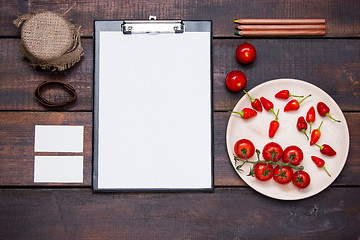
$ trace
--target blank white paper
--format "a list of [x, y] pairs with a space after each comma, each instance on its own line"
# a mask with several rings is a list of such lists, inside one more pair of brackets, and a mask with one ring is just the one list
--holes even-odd
[[63, 183], [83, 183], [83, 156], [35, 156], [34, 171], [34, 182]]
[[35, 136], [34, 151], [37, 152], [83, 152], [84, 126], [75, 126], [53, 125], [35, 125]]
[[100, 32], [99, 77], [99, 118], [98, 147], [98, 189], [187, 189], [212, 188], [211, 134], [211, 55], [210, 47], [211, 37], [209, 32], [187, 32], [180, 34], [136, 34], [124, 35], [120, 32]]

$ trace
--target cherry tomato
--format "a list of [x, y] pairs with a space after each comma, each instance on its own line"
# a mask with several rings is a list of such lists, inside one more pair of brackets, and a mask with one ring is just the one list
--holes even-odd
[[[261, 163], [256, 163], [254, 167], [254, 173], [256, 178], [261, 181], [266, 181], [270, 180], [273, 176], [273, 166], [271, 164]], [[265, 174], [264, 175], [266, 169], [267, 173]], [[266, 166], [267, 164], [267, 168]]]
[[253, 62], [256, 57], [256, 50], [254, 46], [248, 43], [243, 43], [238, 46], [236, 50], [236, 57], [239, 62], [243, 64], [248, 64], [252, 62]]
[[240, 71], [235, 70], [227, 74], [225, 81], [227, 87], [230, 91], [237, 92], [243, 89], [245, 86], [247, 82], [247, 79], [244, 73]]
[[307, 172], [303, 171], [299, 171], [298, 173], [297, 170], [293, 176], [293, 180], [292, 181], [295, 186], [301, 189], [303, 189], [309, 186], [311, 180], [310, 176]]
[[248, 159], [252, 157], [253, 156], [255, 152], [255, 148], [253, 143], [250, 140], [246, 139], [241, 139], [237, 141], [234, 146], [234, 151], [236, 156], [242, 159], [245, 159], [245, 156], [242, 156], [242, 150], [245, 149], [246, 149], [246, 156]]
[[273, 171], [273, 179], [277, 182], [281, 184], [287, 184], [292, 181], [293, 177], [293, 171], [291, 167], [285, 166], [282, 167], [282, 172], [280, 166], [276, 166], [274, 170]]
[[299, 147], [292, 145], [294, 146], [288, 146], [288, 147], [284, 149], [283, 156], [283, 162], [288, 163], [291, 157], [292, 158], [293, 158], [290, 163], [291, 164], [295, 166], [299, 165], [302, 162], [303, 158], [303, 152]]
[[272, 154], [271, 152], [275, 150], [278, 153], [274, 156], [273, 161], [276, 162], [278, 161], [276, 160], [281, 160], [283, 154], [283, 150], [281, 146], [277, 143], [273, 142], [268, 142], [264, 147], [262, 153], [262, 155], [265, 161], [270, 161], [272, 156]]

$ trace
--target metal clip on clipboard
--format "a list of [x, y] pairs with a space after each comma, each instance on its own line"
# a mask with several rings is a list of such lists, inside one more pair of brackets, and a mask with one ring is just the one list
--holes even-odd
[[182, 21], [180, 20], [156, 20], [156, 16], [150, 16], [148, 21], [138, 20], [126, 21], [125, 20], [121, 26], [121, 27], [124, 34], [141, 33], [183, 33], [184, 31], [184, 25]]

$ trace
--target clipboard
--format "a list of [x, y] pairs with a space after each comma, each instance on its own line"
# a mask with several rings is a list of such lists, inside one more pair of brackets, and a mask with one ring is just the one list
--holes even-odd
[[212, 51], [212, 21], [157, 20], [151, 15], [148, 21], [94, 21], [94, 95], [93, 134], [93, 191], [111, 192], [116, 191], [139, 191], [143, 192], [156, 191], [213, 191], [214, 186], [213, 151], [213, 110]]

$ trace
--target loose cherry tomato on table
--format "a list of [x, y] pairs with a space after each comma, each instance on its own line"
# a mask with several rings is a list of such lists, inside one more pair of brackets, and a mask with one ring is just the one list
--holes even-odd
[[293, 172], [292, 168], [288, 166], [284, 166], [281, 168], [280, 166], [276, 166], [273, 171], [273, 179], [277, 182], [281, 184], [286, 184], [292, 181], [293, 177]]
[[238, 46], [236, 50], [236, 57], [239, 62], [243, 64], [248, 64], [254, 61], [256, 57], [256, 50], [254, 46], [248, 43], [243, 43]]
[[281, 146], [277, 143], [273, 142], [268, 142], [264, 147], [262, 153], [262, 155], [265, 161], [270, 161], [272, 156], [272, 152], [275, 151], [276, 153], [276, 154], [273, 159], [274, 162], [276, 162], [279, 160], [281, 160], [283, 154], [283, 150]]
[[234, 148], [235, 155], [241, 159], [245, 159], [245, 155], [242, 153], [246, 152], [246, 158], [248, 159], [252, 157], [254, 155], [255, 151], [255, 147], [253, 143], [250, 140], [246, 139], [240, 139], [235, 143]]
[[294, 176], [293, 174], [293, 179], [292, 181], [295, 186], [301, 189], [303, 189], [309, 186], [311, 180], [310, 176], [307, 172], [303, 171], [298, 171], [300, 172], [295, 172]]
[[293, 145], [285, 148], [283, 154], [283, 162], [287, 163], [291, 160], [290, 164], [296, 166], [300, 164], [302, 162], [303, 158], [303, 151], [298, 147], [294, 145]]
[[271, 164], [261, 163], [256, 163], [253, 170], [256, 178], [261, 181], [266, 181], [270, 180], [273, 176], [273, 167]]
[[247, 79], [244, 73], [240, 71], [234, 70], [236, 71], [230, 71], [232, 72], [228, 73], [225, 80], [226, 86], [230, 91], [237, 92], [243, 89], [245, 86], [247, 82]]

